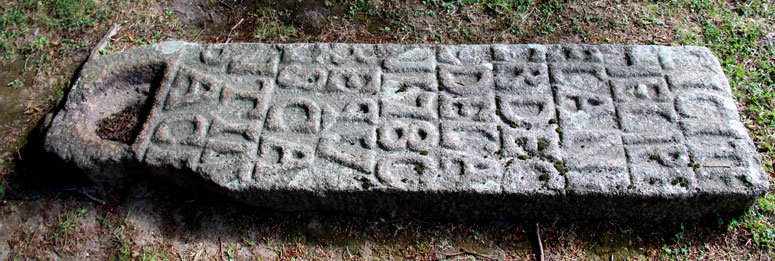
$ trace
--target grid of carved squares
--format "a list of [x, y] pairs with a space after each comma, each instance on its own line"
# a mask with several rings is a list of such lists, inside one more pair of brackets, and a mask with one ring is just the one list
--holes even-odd
[[[256, 78], [254, 90], [236, 89], [211, 76], [181, 67], [163, 104], [168, 116], [157, 125], [153, 138], [156, 147], [183, 145], [190, 150], [185, 159], [172, 159], [180, 167], [200, 168], [205, 172], [219, 173], [224, 162], [234, 163], [236, 177], [246, 182], [262, 176], [308, 168], [318, 157], [354, 170], [375, 182], [402, 189], [443, 188], [498, 190], [515, 191], [539, 188], [553, 190], [606, 190], [637, 187], [671, 187], [677, 191], [689, 189], [697, 183], [691, 155], [705, 150], [686, 147], [687, 140], [703, 138], [699, 146], [708, 142], [723, 146], [722, 153], [708, 157], [740, 159], [732, 165], [744, 161], [731, 140], [739, 135], [725, 129], [721, 123], [707, 127], [717, 130], [704, 133], [683, 133], [694, 120], [728, 120], [736, 117], [723, 90], [722, 81], [692, 81], [683, 75], [663, 71], [664, 59], [656, 48], [609, 48], [589, 46], [460, 46], [417, 47], [391, 46], [382, 51], [380, 46], [326, 45], [278, 46], [278, 55], [254, 55], [260, 62], [250, 62], [251, 56], [235, 58], [225, 66], [227, 72]], [[179, 113], [187, 104], [214, 102], [225, 104], [233, 100], [247, 101], [249, 110], [235, 117], [190, 115]], [[221, 65], [229, 50], [208, 48], [201, 53], [202, 64]], [[326, 100], [341, 96], [337, 93], [349, 93], [350, 101], [342, 108], [333, 108]], [[273, 100], [273, 94], [299, 91], [316, 94]], [[164, 149], [149, 150], [146, 160], [166, 161]], [[357, 122], [355, 130], [337, 128], [337, 122]], [[384, 92], [396, 93], [402, 100], [385, 96]], [[311, 140], [317, 143], [292, 142], [288, 140]], [[235, 134], [239, 139], [217, 138]], [[688, 88], [712, 92], [684, 91]], [[704, 78], [719, 76], [707, 72]], [[175, 133], [186, 133], [175, 139]]]

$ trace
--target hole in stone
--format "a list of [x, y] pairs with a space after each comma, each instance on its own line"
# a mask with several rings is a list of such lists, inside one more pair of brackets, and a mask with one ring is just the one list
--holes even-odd
[[294, 151], [293, 156], [296, 159], [301, 159], [305, 157], [303, 156], [305, 156], [303, 152], [299, 151]]
[[358, 108], [359, 108], [358, 112], [362, 113], [366, 114], [364, 113], [369, 113], [369, 108], [367, 104], [363, 103], [361, 105], [360, 103]]
[[415, 101], [415, 106], [419, 107], [423, 107], [423, 101], [422, 96], [418, 96]]
[[[96, 114], [103, 118], [96, 121], [96, 135], [101, 138], [126, 144], [133, 144], [140, 132], [152, 107], [153, 95], [163, 79], [166, 66], [163, 62], [125, 67], [106, 78], [95, 82], [99, 90], [105, 90], [103, 104], [122, 104], [118, 108], [107, 106], [97, 106]], [[113, 113], [108, 114], [112, 109]]]
[[458, 103], [454, 103], [453, 105], [458, 114], [462, 116], [464, 109], [463, 111], [464, 105], [462, 103], [456, 102]]
[[592, 98], [594, 99], [588, 99], [588, 103], [594, 106], [598, 106], [602, 104], [602, 102], [600, 100], [596, 99]]
[[660, 96], [661, 95], [659, 87], [655, 85], [651, 85], [653, 86], [649, 86], [651, 91], [651, 97], [656, 98]]
[[97, 134], [100, 138], [119, 142], [127, 144], [131, 144], [139, 133], [141, 125], [138, 121], [138, 116], [140, 113], [142, 108], [142, 104], [139, 100], [137, 103], [126, 107], [121, 111], [113, 114], [101, 120], [97, 127]]
[[515, 68], [514, 72], [514, 76], [518, 76], [517, 77], [522, 75], [524, 72], [525, 71], [521, 68]]
[[421, 140], [425, 140], [427, 138], [428, 134], [425, 130], [421, 129], [419, 130], [418, 131], [418, 136], [419, 136]]
[[533, 76], [537, 76], [540, 75], [540, 71], [538, 70], [533, 70], [532, 74]]
[[398, 128], [394, 130], [396, 135], [397, 139], [401, 139], [402, 138], [404, 133], [403, 134], [403, 129]]
[[276, 147], [272, 147], [271, 151], [267, 157], [270, 163], [275, 164], [280, 164], [282, 159], [283, 152], [283, 148], [278, 146]]

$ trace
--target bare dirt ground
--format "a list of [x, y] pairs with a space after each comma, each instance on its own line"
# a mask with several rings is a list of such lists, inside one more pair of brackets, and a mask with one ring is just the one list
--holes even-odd
[[749, 211], [733, 217], [711, 217], [698, 221], [649, 224], [617, 221], [517, 220], [465, 223], [406, 219], [392, 220], [326, 212], [287, 212], [243, 206], [204, 192], [185, 190], [141, 177], [106, 186], [89, 183], [75, 172], [61, 168], [39, 168], [53, 164], [40, 154], [34, 128], [39, 120], [57, 106], [80, 65], [113, 22], [123, 25], [101, 55], [168, 40], [182, 40], [201, 43], [251, 42], [446, 43], [554, 43], [696, 45], [707, 46], [719, 57], [732, 85], [743, 120], [753, 136], [772, 181], [775, 176], [772, 166], [775, 122], [775, 5], [766, 1], [671, 0], [659, 1], [463, 0], [388, 1], [384, 0], [328, 1], [296, 0], [264, 1], [206, 0], [0, 0], [0, 237], [0, 259], [186, 259], [422, 259], [536, 259], [536, 223], [539, 224], [545, 259], [775, 259], [775, 194], [772, 190]]

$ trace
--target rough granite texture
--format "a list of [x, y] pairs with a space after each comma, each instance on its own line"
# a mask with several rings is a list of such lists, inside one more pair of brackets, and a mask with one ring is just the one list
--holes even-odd
[[[768, 189], [768, 179], [754, 146], [739, 118], [727, 79], [714, 55], [704, 47], [625, 46], [619, 45], [423, 45], [301, 44], [225, 44], [205, 45], [169, 42], [109, 55], [86, 64], [66, 103], [49, 124], [44, 149], [85, 171], [95, 182], [109, 182], [140, 174], [166, 178], [175, 184], [212, 190], [245, 203], [285, 210], [323, 209], [382, 216], [456, 219], [555, 218], [692, 219], [719, 214], [740, 213]], [[144, 105], [140, 116], [141, 131], [130, 145], [99, 138], [96, 124], [138, 101]]]

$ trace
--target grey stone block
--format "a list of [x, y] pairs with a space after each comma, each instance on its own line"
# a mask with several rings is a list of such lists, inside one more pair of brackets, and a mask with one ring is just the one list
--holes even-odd
[[[47, 130], [45, 149], [86, 172], [95, 182], [112, 182], [134, 174], [166, 178], [175, 184], [209, 189], [246, 203], [286, 210], [323, 209], [377, 215], [464, 219], [513, 218], [579, 218], [686, 219], [740, 212], [768, 189], [768, 180], [750, 137], [741, 123], [728, 83], [713, 53], [702, 47], [555, 45], [454, 45], [268, 44], [225, 44], [201, 45], [169, 41], [108, 56], [86, 64], [79, 79]], [[137, 124], [138, 131], [122, 142], [105, 138], [115, 116]], [[119, 112], [137, 104], [143, 109], [127, 118]]]

